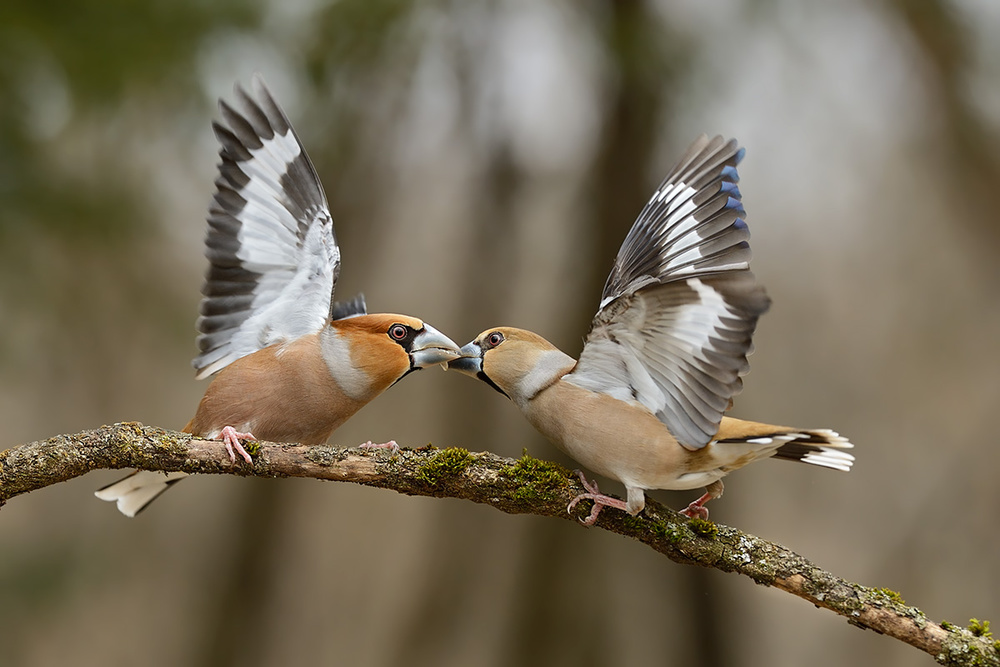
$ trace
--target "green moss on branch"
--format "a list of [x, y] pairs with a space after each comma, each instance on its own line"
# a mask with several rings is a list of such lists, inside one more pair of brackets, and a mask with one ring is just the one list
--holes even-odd
[[[509, 513], [527, 513], [578, 521], [565, 511], [569, 501], [586, 489], [563, 467], [525, 455], [517, 461], [487, 453], [470, 453], [462, 448], [402, 450], [399, 454], [297, 444], [255, 443], [254, 463], [231, 462], [220, 443], [135, 423], [122, 423], [22, 445], [0, 452], [0, 506], [15, 497], [102, 468], [139, 468], [147, 470], [271, 477], [292, 476], [351, 482], [417, 495], [460, 498], [492, 506]], [[607, 510], [601, 513], [597, 527], [637, 540], [678, 563], [695, 564], [744, 575], [760, 584], [776, 587], [847, 618], [851, 624], [891, 636], [927, 652], [943, 665], [1000, 667], [1000, 644], [993, 639], [988, 622], [972, 619], [968, 629], [930, 621], [918, 608], [907, 606], [900, 594], [885, 588], [868, 588], [839, 578], [784, 547], [728, 527], [706, 521], [689, 520], [649, 499], [644, 512], [634, 518], [623, 512]]]

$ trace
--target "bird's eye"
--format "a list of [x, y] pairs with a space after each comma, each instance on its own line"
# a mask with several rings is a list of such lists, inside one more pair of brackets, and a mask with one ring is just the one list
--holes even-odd
[[395, 324], [390, 327], [388, 332], [391, 338], [398, 341], [404, 340], [408, 334], [408, 328], [401, 324]]
[[497, 346], [504, 341], [504, 337], [502, 333], [498, 331], [490, 333], [487, 338], [487, 342], [488, 346], [492, 348]]

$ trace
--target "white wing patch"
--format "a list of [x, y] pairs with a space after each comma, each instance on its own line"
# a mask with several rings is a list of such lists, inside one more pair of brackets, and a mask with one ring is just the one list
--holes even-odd
[[236, 359], [273, 344], [292, 340], [320, 330], [328, 318], [340, 263], [340, 254], [328, 205], [316, 172], [288, 121], [260, 79], [255, 76], [253, 97], [237, 86], [235, 95], [243, 108], [239, 111], [220, 101], [224, 122], [213, 124], [221, 147], [217, 191], [210, 208], [206, 253], [210, 261], [198, 325], [200, 354], [193, 362], [199, 378], [213, 374]]
[[735, 141], [703, 137], [696, 141], [671, 171], [643, 209], [623, 243], [602, 295], [602, 300], [576, 369], [564, 378], [571, 383], [624, 400], [638, 402], [658, 416], [682, 445], [697, 450], [711, 441], [733, 396], [740, 391], [757, 319], [768, 307], [768, 299], [748, 270], [750, 253], [736, 166], [744, 154]]
[[688, 344], [690, 352], [703, 357], [702, 351], [709, 347], [713, 333], [725, 327], [721, 315], [735, 315], [722, 298], [719, 292], [706, 286], [700, 279], [693, 278], [686, 281], [686, 285], [696, 292], [698, 300], [678, 307], [674, 318], [672, 334], [679, 340]]
[[699, 449], [715, 437], [721, 417], [742, 385], [741, 377], [748, 369], [746, 357], [759, 308], [766, 305], [766, 298], [746, 271], [738, 275], [703, 279], [695, 278], [644, 289], [620, 300], [598, 315], [575, 370], [564, 379], [583, 387], [642, 404], [664, 422], [682, 445]]
[[255, 351], [276, 343], [288, 341], [321, 330], [326, 322], [334, 286], [333, 275], [326, 268], [339, 262], [339, 249], [327, 230], [332, 229], [332, 222], [312, 225], [299, 252], [302, 259], [298, 269], [287, 278], [277, 293], [272, 289], [256, 295], [252, 314], [232, 339], [233, 348]]

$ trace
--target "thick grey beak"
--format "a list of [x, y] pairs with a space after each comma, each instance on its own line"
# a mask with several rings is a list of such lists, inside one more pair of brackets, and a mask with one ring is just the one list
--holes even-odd
[[448, 364], [448, 368], [452, 370], [456, 370], [474, 377], [478, 377], [482, 370], [482, 355], [480, 346], [474, 341], [462, 347], [460, 351], [461, 357], [452, 360]]
[[414, 338], [410, 350], [411, 363], [414, 368], [423, 368], [439, 364], [444, 364], [459, 357], [461, 353], [457, 344], [440, 332], [425, 323], [424, 330]]

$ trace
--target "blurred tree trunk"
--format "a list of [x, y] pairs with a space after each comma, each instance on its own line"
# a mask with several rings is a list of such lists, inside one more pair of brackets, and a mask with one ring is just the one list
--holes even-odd
[[[654, 20], [646, 4], [629, 0], [617, 0], [609, 4], [610, 16], [607, 27], [607, 50], [618, 78], [607, 101], [604, 126], [599, 150], [592, 171], [596, 226], [596, 256], [603, 260], [591, 263], [592, 271], [581, 283], [588, 294], [599, 295], [618, 249], [651, 191], [650, 178], [657, 180], [666, 174], [667, 164], [655, 164], [656, 150], [663, 135], [664, 123], [672, 114], [671, 83], [679, 78], [678, 65], [686, 45], [681, 34], [663, 34], [662, 25]], [[687, 627], [684, 634], [690, 638], [691, 657], [686, 662], [694, 667], [717, 667], [727, 663], [724, 651], [726, 643], [716, 630], [724, 625], [718, 621], [720, 591], [711, 572], [698, 570], [686, 574], [684, 585], [671, 592], [680, 610], [679, 618]], [[572, 323], [575, 331], [589, 331], [591, 313], [585, 320]], [[683, 147], [677, 147], [669, 153], [676, 156]], [[547, 561], [558, 564], [559, 559]]]

